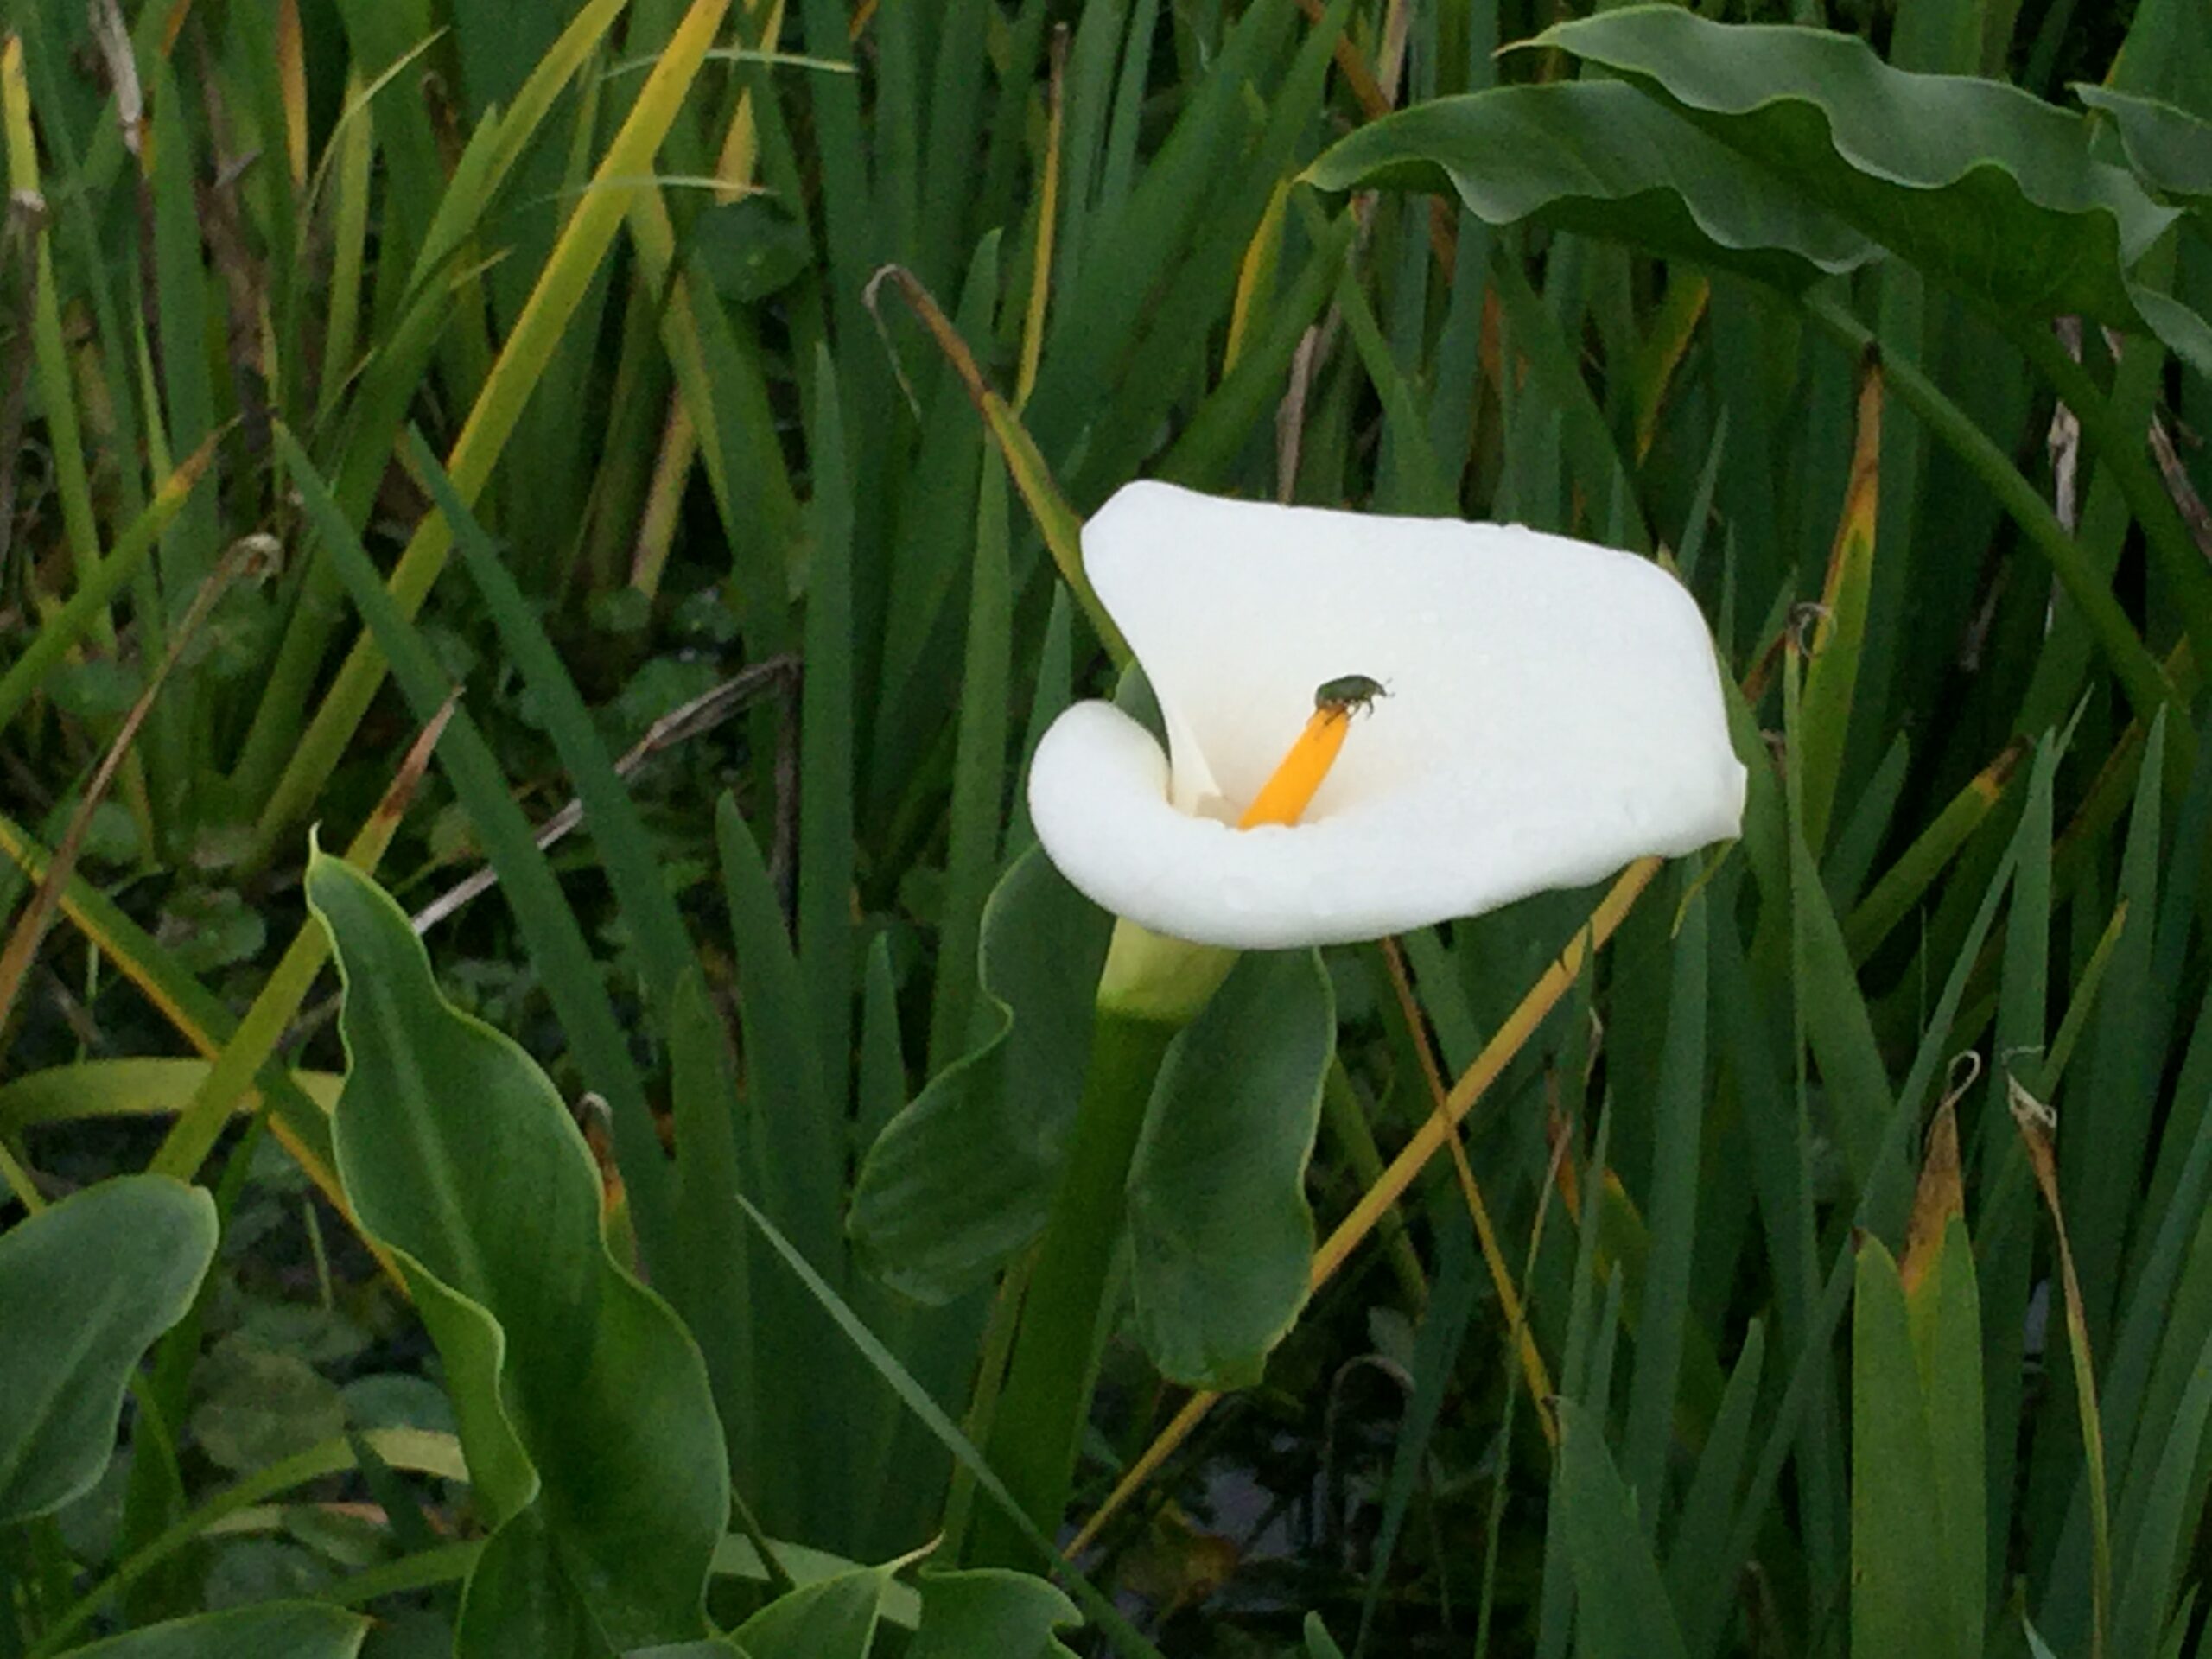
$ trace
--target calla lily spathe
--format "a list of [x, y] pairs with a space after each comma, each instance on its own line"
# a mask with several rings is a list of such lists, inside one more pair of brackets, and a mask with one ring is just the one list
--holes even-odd
[[[1154, 931], [1198, 944], [1259, 950], [1351, 942], [1481, 912], [1541, 890], [1589, 884], [1644, 854], [1679, 855], [1738, 834], [1746, 776], [1730, 744], [1713, 640], [1693, 598], [1676, 579], [1647, 558], [1524, 528], [1240, 502], [1145, 481], [1123, 487], [1084, 527], [1088, 575], [1150, 682], [1169, 747], [1109, 702], [1081, 702], [1058, 718], [1038, 747], [1028, 790], [1033, 820], [1046, 852], [1074, 886], [1104, 908]], [[1339, 759], [1296, 826], [1232, 827], [1313, 711], [1316, 687], [1348, 674], [1371, 677], [1388, 692], [1358, 714]]]

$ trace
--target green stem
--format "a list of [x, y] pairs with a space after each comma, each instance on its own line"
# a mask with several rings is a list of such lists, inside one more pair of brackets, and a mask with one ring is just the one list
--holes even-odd
[[[2038, 492], [1979, 426], [1907, 359], [1883, 352], [1879, 357], [1886, 385], [1977, 474], [2050, 566], [2103, 650], [2133, 709], [2147, 721], [2163, 703], [2183, 702], [2161, 666], [2144, 645], [2116, 598]], [[1830, 294], [1806, 295], [1801, 304], [1806, 317], [1853, 354], [1879, 350], [1872, 333]]]
[[2132, 429], [2085, 367], [2072, 356], [2047, 327], [2030, 321], [2014, 325], [2009, 332], [2025, 356], [2076, 417], [2082, 434], [2116, 485], [2144, 532], [2150, 552], [2171, 585], [2194, 655], [2199, 661], [2212, 662], [2212, 572], [2164, 483], [2147, 458], [2147, 432]]
[[[988, 1461], [1023, 1509], [1047, 1535], [1056, 1535], [1062, 1522], [1094, 1384], [1103, 1321], [1122, 1230], [1126, 1182], [1159, 1067], [1177, 1026], [1101, 1010], [1067, 1165], [1031, 1277], [988, 1450]], [[1033, 1567], [1034, 1551], [1005, 1518], [994, 1511], [974, 1517], [969, 1565]]]

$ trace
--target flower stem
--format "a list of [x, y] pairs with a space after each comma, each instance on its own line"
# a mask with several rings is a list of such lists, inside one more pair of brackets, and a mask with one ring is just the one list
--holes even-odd
[[[1125, 1183], [1160, 1065], [1178, 1026], [1101, 1010], [1068, 1162], [1032, 1274], [987, 1452], [989, 1462], [1021, 1506], [1047, 1535], [1058, 1535], [1068, 1498], [1082, 1430], [1087, 1418], [1123, 1224]], [[1004, 1516], [995, 1511], [975, 1516], [968, 1554], [973, 1566], [1034, 1566], [1033, 1551]]]

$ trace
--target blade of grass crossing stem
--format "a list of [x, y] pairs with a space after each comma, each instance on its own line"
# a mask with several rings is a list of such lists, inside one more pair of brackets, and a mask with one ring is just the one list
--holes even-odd
[[[669, 1260], [669, 1174], [639, 1079], [582, 931], [492, 751], [465, 709], [456, 709], [439, 752], [440, 761], [499, 878], [523, 939], [541, 976], [586, 1084], [610, 1103], [614, 1139], [647, 1273]], [[442, 706], [451, 687], [429, 646], [383, 583], [320, 475], [288, 429], [274, 429], [275, 445], [358, 608], [418, 718], [427, 720]]]
[[851, 1311], [834, 1288], [823, 1281], [798, 1250], [751, 1201], [740, 1195], [738, 1203], [790, 1272], [887, 1384], [989, 1497], [1045, 1562], [1050, 1563], [1123, 1659], [1162, 1659], [1158, 1650], [1134, 1630], [1111, 1604], [1029, 1518], [976, 1450], [937, 1403]]
[[1704, 1132], [1707, 1002], [1707, 912], [1704, 895], [1695, 892], [1689, 899], [1674, 942], [1674, 964], [1653, 1137], [1655, 1160], [1649, 1214], [1652, 1250], [1645, 1272], [1628, 1416], [1624, 1476], [1643, 1499], [1646, 1535], [1656, 1539], [1663, 1498], [1686, 1323], [1691, 1317], [1690, 1292], [1696, 1231], [1699, 1159]]
[[817, 405], [810, 438], [813, 485], [811, 553], [804, 629], [800, 746], [800, 812], [797, 931], [798, 956], [807, 982], [810, 1024], [830, 1103], [843, 1099], [855, 980], [852, 923], [854, 867], [854, 643], [852, 628], [853, 478], [849, 469], [845, 425], [835, 366], [826, 345], [817, 343], [815, 382]]
[[154, 497], [58, 612], [45, 620], [0, 680], [0, 728], [5, 728], [71, 647], [106, 617], [109, 601], [139, 574], [163, 534], [205, 476], [214, 452], [216, 436], [211, 435], [169, 474]]
[[678, 983], [695, 965], [693, 953], [645, 824], [613, 766], [588, 710], [532, 607], [419, 431], [410, 431], [410, 453], [417, 476], [454, 528], [456, 546], [510, 658], [529, 689], [534, 709], [571, 779], [597, 854], [621, 908], [663, 1029], [674, 1030], [674, 998]]
[[1844, 501], [1822, 590], [1821, 615], [1815, 627], [1798, 740], [1804, 748], [1803, 835], [1816, 860], [1827, 850], [1832, 810], [1839, 792], [1867, 617], [1879, 509], [1882, 437], [1882, 377], [1877, 363], [1863, 365], [1858, 398], [1857, 434]]
[[929, 1039], [927, 1074], [933, 1076], [966, 1048], [976, 983], [976, 961], [981, 917], [996, 869], [1007, 733], [1007, 702], [1012, 624], [1007, 557], [1007, 476], [1002, 460], [995, 452], [986, 456], [978, 505], [950, 829], [947, 882]]
[[[302, 926], [171, 1128], [148, 1167], [181, 1180], [193, 1180], [254, 1077], [272, 1058], [329, 955], [328, 935], [320, 927]], [[343, 854], [346, 862], [372, 876], [419, 785], [455, 702], [450, 698], [411, 744], [379, 802]]]
[[[694, 0], [563, 232], [446, 461], [461, 499], [472, 502], [481, 489], [623, 220], [632, 198], [648, 186], [653, 156], [699, 71], [730, 0]], [[246, 861], [250, 867], [265, 863], [290, 824], [307, 810], [350, 741], [386, 671], [385, 656], [374, 639], [365, 636], [348, 657], [262, 810]], [[388, 587], [394, 615], [410, 619], [444, 566], [453, 533], [443, 515], [431, 515], [419, 526], [391, 574]]]

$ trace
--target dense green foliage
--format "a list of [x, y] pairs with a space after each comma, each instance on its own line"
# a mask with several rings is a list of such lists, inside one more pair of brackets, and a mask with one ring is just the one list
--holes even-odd
[[[2202, 1596], [2212, 1457], [2212, 4], [2206, 0], [1715, 0], [1615, 8], [1522, 0], [6, 0], [0, 7], [0, 1655], [988, 1655], [2183, 1656], [2212, 1651]], [[1075, 696], [1148, 700], [1081, 571], [1080, 518], [1136, 476], [1251, 498], [1522, 522], [1668, 560], [1711, 620], [1751, 787], [1740, 842], [1389, 941], [1245, 957], [1179, 1033], [1095, 1013], [1110, 923], [1039, 851], [1022, 790], [1027, 755]]]

